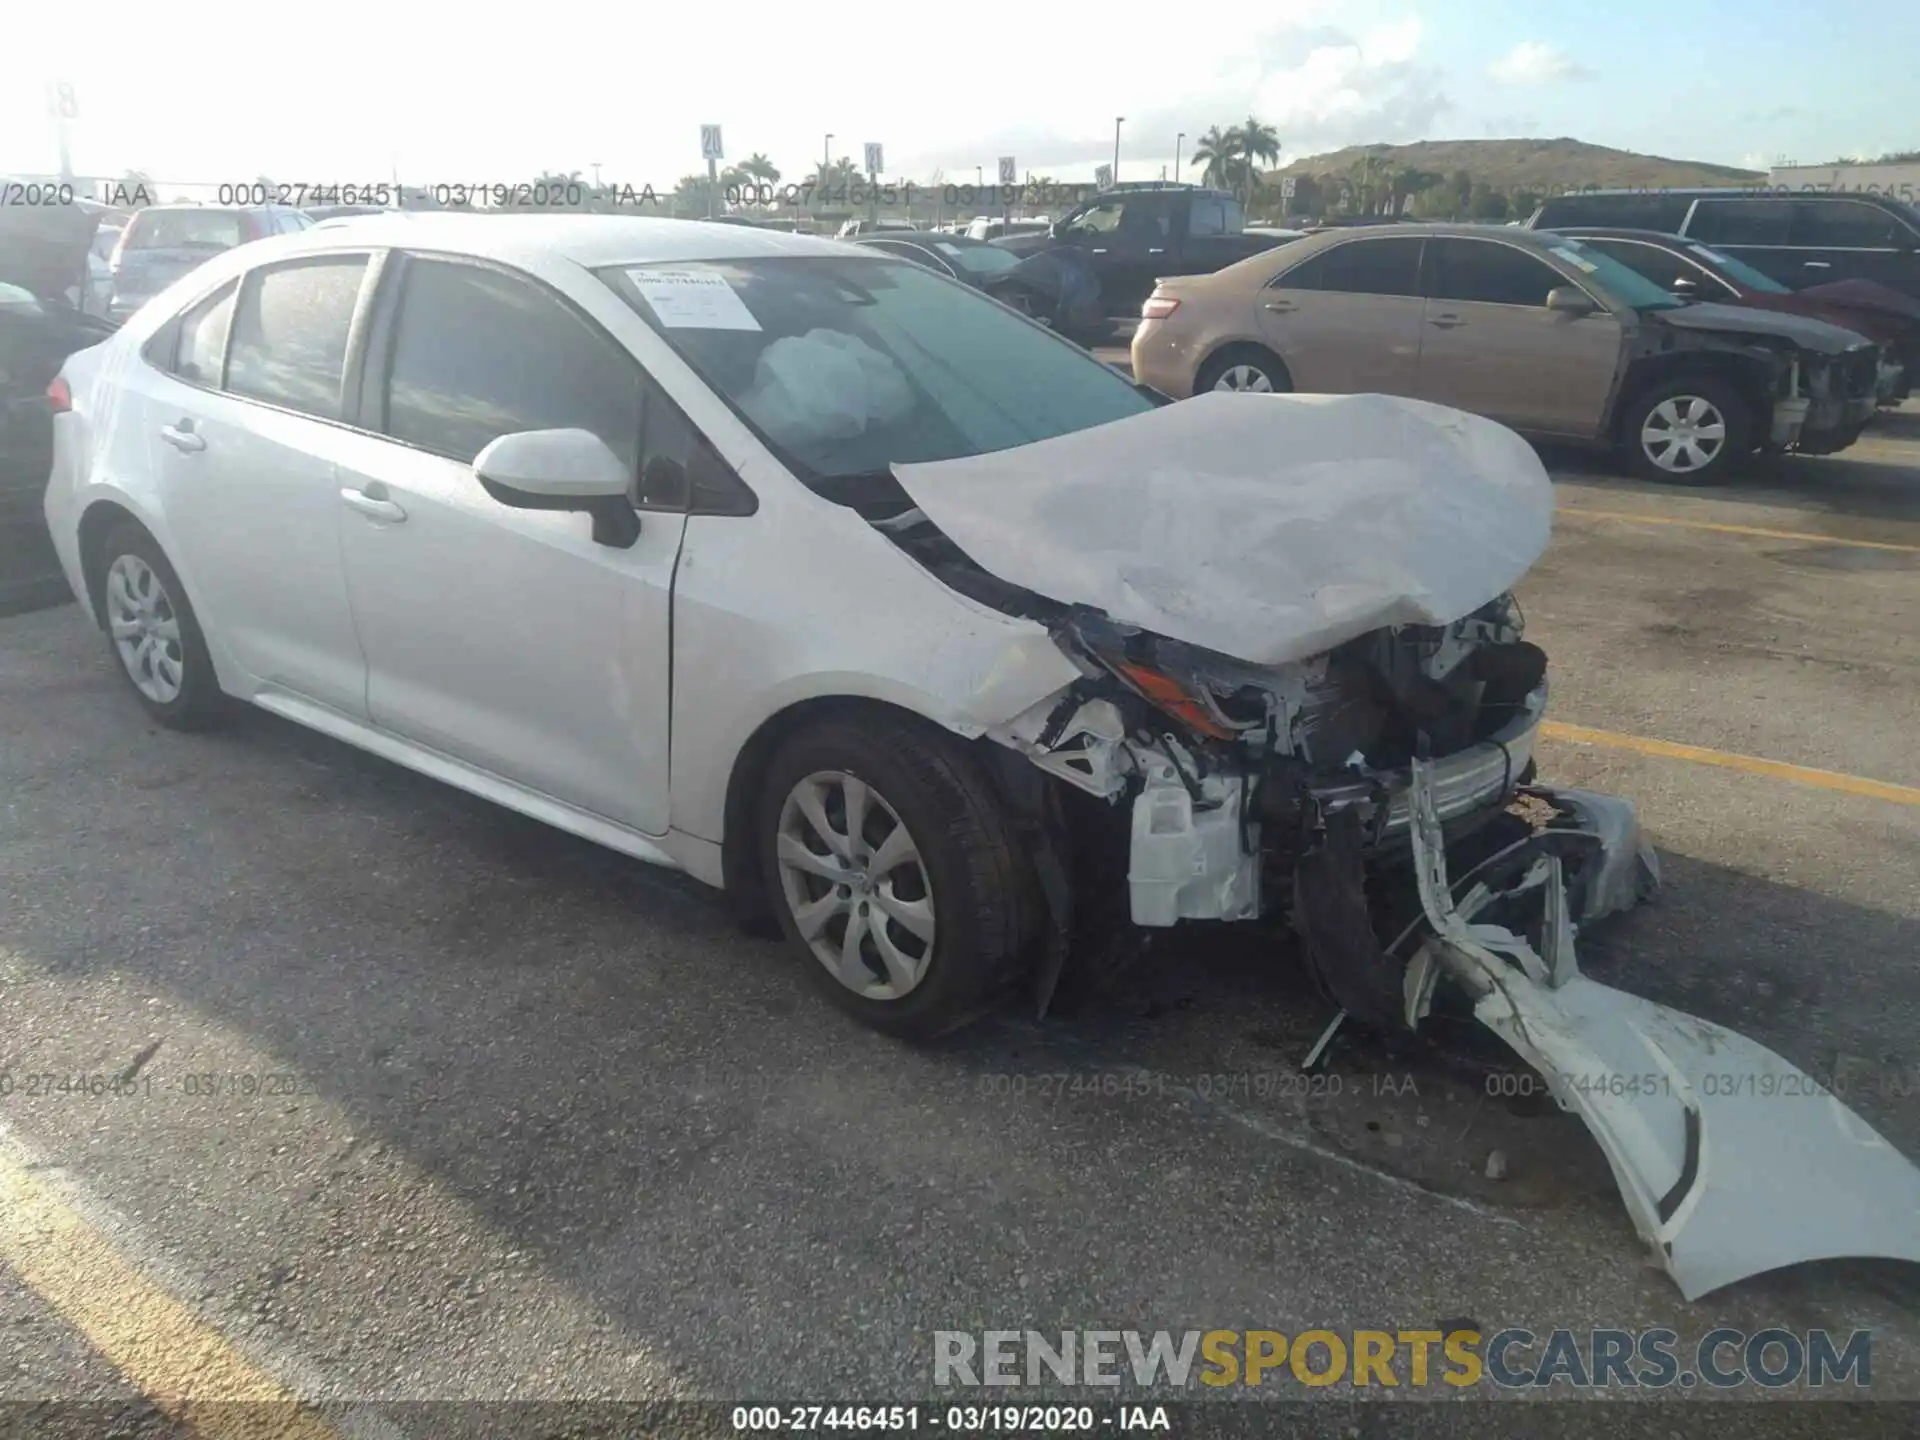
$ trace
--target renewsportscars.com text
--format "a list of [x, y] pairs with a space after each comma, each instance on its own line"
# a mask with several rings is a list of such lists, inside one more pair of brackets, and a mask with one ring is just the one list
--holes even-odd
[[1543, 1334], [1509, 1327], [1487, 1335], [1472, 1329], [1311, 1329], [1291, 1334], [1270, 1330], [1154, 1331], [934, 1331], [934, 1382], [940, 1386], [1154, 1386], [1348, 1385], [1381, 1388], [1468, 1387], [1487, 1383], [1503, 1389], [1732, 1388], [1742, 1386], [1864, 1389], [1872, 1384], [1872, 1332], [1770, 1329], [1747, 1332], [1721, 1326], [1688, 1342], [1672, 1329], [1556, 1329]]

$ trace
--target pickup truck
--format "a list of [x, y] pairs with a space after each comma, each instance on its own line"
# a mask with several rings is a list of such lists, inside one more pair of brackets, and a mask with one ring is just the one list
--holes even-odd
[[992, 242], [1023, 257], [1068, 245], [1083, 250], [1099, 281], [1104, 308], [1109, 315], [1134, 317], [1159, 278], [1210, 273], [1286, 242], [1286, 237], [1245, 233], [1241, 203], [1228, 192], [1182, 184], [1120, 185], [1092, 197], [1038, 234], [1004, 236]]

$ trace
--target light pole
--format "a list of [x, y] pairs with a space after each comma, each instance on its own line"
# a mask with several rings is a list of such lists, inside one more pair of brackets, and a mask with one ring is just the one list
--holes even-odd
[[1116, 186], [1119, 182], [1118, 165], [1119, 165], [1120, 139], [1121, 126], [1125, 117], [1121, 116], [1115, 119], [1115, 136], [1111, 180]]
[[826, 132], [823, 144], [823, 166], [831, 169], [831, 141], [833, 137], [832, 132]]
[[1175, 183], [1179, 183], [1181, 148], [1184, 137], [1184, 132], [1178, 132], [1176, 139], [1176, 152], [1174, 164], [1173, 178]]

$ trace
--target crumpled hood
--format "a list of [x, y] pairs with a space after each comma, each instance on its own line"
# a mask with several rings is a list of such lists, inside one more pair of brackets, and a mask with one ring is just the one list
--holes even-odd
[[1554, 500], [1549, 477], [1529, 444], [1498, 423], [1425, 402], [1377, 395], [1265, 395], [1211, 392], [1116, 422], [987, 455], [892, 467], [910, 498], [971, 560], [999, 579], [1063, 603], [1096, 606], [1116, 620], [1259, 665], [1304, 659], [1385, 625], [1451, 623], [1510, 589], [1542, 553], [1549, 539]]
[[77, 201], [68, 205], [0, 207], [0, 282], [19, 286], [42, 298], [62, 299], [65, 289], [83, 282], [87, 275], [87, 256], [103, 212], [101, 207]]
[[1763, 311], [1705, 301], [1674, 309], [1643, 312], [1644, 318], [1681, 329], [1783, 338], [1819, 354], [1836, 355], [1869, 342], [1856, 332], [1809, 317], [1771, 310]]

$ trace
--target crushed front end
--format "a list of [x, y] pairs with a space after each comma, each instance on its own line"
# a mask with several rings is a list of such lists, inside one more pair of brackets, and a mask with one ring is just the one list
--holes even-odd
[[1087, 673], [1084, 681], [992, 733], [1059, 780], [1105, 801], [1127, 838], [1126, 904], [1132, 924], [1160, 929], [1186, 920], [1291, 923], [1322, 990], [1348, 1017], [1381, 1028], [1412, 1028], [1405, 986], [1417, 897], [1412, 860], [1414, 764], [1423, 760], [1431, 798], [1449, 844], [1476, 862], [1536, 830], [1519, 812], [1562, 817], [1546, 847], [1560, 846], [1586, 897], [1582, 917], [1650, 893], [1658, 878], [1652, 856], [1623, 801], [1603, 817], [1534, 784], [1533, 744], [1548, 701], [1547, 656], [1523, 638], [1523, 617], [1511, 595], [1503, 595], [1450, 626], [1388, 626], [1301, 662], [1259, 667], [1117, 624], [1098, 612], [1071, 611], [1056, 624], [1056, 637]]

